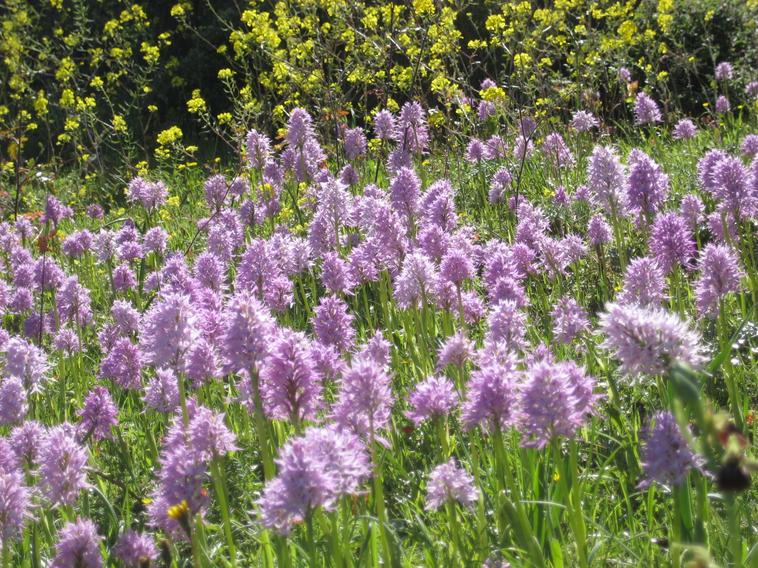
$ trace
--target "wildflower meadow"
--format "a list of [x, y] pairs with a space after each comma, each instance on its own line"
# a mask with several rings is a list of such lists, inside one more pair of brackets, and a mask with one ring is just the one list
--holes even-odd
[[356, 1], [132, 3], [126, 0], [7, 1], [0, 9], [0, 269], [0, 540], [2, 568], [417, 567], [758, 567], [758, 454], [758, 5], [754, 0], [490, 2], [412, 0], [406, 3]]

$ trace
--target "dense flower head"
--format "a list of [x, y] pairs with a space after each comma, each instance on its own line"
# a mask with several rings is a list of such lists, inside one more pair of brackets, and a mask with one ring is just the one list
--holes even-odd
[[650, 124], [661, 122], [662, 116], [657, 102], [643, 91], [637, 94], [635, 101], [634, 108], [635, 123], [639, 125]]
[[107, 389], [101, 386], [96, 386], [89, 393], [85, 399], [84, 404], [78, 413], [81, 419], [78, 428], [79, 437], [84, 440], [90, 437], [95, 440], [108, 439], [112, 439], [112, 428], [118, 424], [118, 411]]
[[746, 85], [745, 92], [748, 97], [754, 100], [758, 99], [758, 81], [751, 81]]
[[611, 303], [606, 306], [606, 310], [600, 317], [600, 327], [605, 336], [603, 347], [608, 350], [622, 363], [621, 369], [624, 374], [631, 376], [640, 374], [650, 376], [663, 375], [677, 361], [698, 369], [704, 360], [699, 336], [683, 321], [677, 315], [659, 308], [647, 308], [630, 304]]
[[522, 380], [522, 372], [518, 370], [516, 359], [510, 354], [500, 358], [497, 363], [493, 362], [475, 371], [468, 384], [465, 400], [462, 406], [461, 419], [465, 429], [470, 429], [476, 426], [489, 430], [495, 428], [505, 429], [515, 424], [519, 416], [519, 385]]
[[78, 258], [82, 256], [91, 249], [93, 242], [93, 234], [88, 230], [83, 228], [83, 230], [72, 233], [66, 237], [61, 244], [62, 251], [68, 256], [72, 258]]
[[607, 211], [614, 215], [620, 215], [624, 207], [624, 186], [626, 182], [626, 176], [617, 154], [613, 148], [601, 146], [595, 146], [588, 162], [587, 169], [587, 185], [592, 192], [595, 200], [605, 207]]
[[723, 114], [729, 112], [731, 108], [730, 100], [724, 95], [720, 95], [717, 99], [715, 105], [715, 109], [717, 113]]
[[220, 174], [216, 174], [208, 178], [203, 185], [206, 201], [211, 210], [216, 211], [222, 207], [229, 191], [226, 177]]
[[12, 429], [8, 439], [13, 455], [14, 459], [21, 468], [32, 469], [37, 465], [42, 445], [46, 434], [45, 430], [40, 423], [34, 420], [26, 420], [26, 421]]
[[706, 217], [707, 226], [710, 232], [718, 242], [729, 244], [734, 243], [739, 241], [739, 237], [737, 225], [733, 214], [723, 209], [719, 211], [714, 211]]
[[22, 422], [28, 410], [27, 394], [22, 382], [19, 378], [11, 376], [2, 380], [0, 384], [0, 424], [5, 425], [12, 425]]
[[701, 252], [699, 263], [700, 276], [695, 284], [696, 305], [700, 314], [714, 316], [718, 314], [720, 301], [730, 292], [738, 292], [740, 288], [740, 280], [743, 274], [739, 264], [738, 257], [733, 248], [723, 245], [709, 243]]
[[312, 359], [312, 347], [303, 333], [283, 329], [274, 340], [264, 361], [261, 370], [261, 395], [263, 399], [265, 412], [269, 418], [281, 420], [291, 420], [299, 423], [304, 420], [313, 420], [322, 403], [321, 394], [321, 378]]
[[474, 347], [472, 342], [463, 333], [459, 332], [446, 339], [438, 351], [438, 359], [436, 368], [439, 371], [450, 365], [462, 368], [472, 357], [474, 353]]
[[226, 266], [218, 256], [206, 251], [197, 256], [193, 269], [193, 273], [199, 284], [215, 292], [220, 292], [224, 290], [226, 285]]
[[340, 351], [347, 351], [353, 346], [355, 339], [355, 333], [353, 325], [354, 316], [349, 312], [348, 305], [336, 296], [323, 297], [314, 311], [314, 316], [312, 322], [314, 331], [320, 343], [334, 346]]
[[7, 376], [11, 376], [21, 379], [25, 387], [31, 392], [38, 392], [48, 379], [49, 363], [44, 351], [23, 339], [16, 337], [11, 337], [4, 346], [4, 372]]
[[88, 460], [87, 452], [76, 439], [76, 429], [68, 423], [63, 423], [49, 429], [40, 449], [40, 473], [43, 484], [42, 490], [47, 499], [54, 504], [60, 504], [70, 506], [74, 505], [80, 492], [89, 486], [87, 481], [85, 468]]
[[[157, 476], [157, 485], [151, 495], [151, 500], [148, 506], [148, 515], [152, 526], [158, 527], [178, 538], [186, 539], [187, 535], [183, 530], [178, 519], [169, 515], [169, 508], [185, 505], [190, 515], [204, 515], [209, 503], [209, 496], [204, 486], [208, 479], [207, 464], [193, 448], [180, 415], [175, 415], [165, 439], [159, 459], [160, 466]], [[197, 407], [193, 404], [188, 404], [187, 413], [191, 421]]]
[[572, 118], [571, 125], [573, 128], [579, 132], [583, 132], [588, 131], [600, 125], [597, 119], [590, 111], [580, 110], [574, 113]]
[[691, 119], [685, 118], [678, 121], [673, 130], [672, 137], [677, 140], [687, 140], [693, 138], [697, 132], [697, 127]]
[[682, 483], [689, 472], [694, 468], [699, 468], [702, 461], [689, 447], [672, 413], [668, 411], [658, 411], [649, 421], [642, 433], [642, 443], [641, 460], [644, 476], [639, 485], [642, 489], [654, 483], [666, 485], [678, 485]]
[[677, 265], [685, 269], [690, 269], [696, 252], [696, 247], [691, 230], [683, 217], [676, 212], [660, 213], [653, 223], [650, 234], [649, 245], [650, 251], [666, 275], [673, 270]]
[[701, 199], [696, 194], [687, 194], [682, 199], [680, 206], [680, 212], [686, 221], [690, 229], [694, 231], [698, 228], [703, 218], [705, 210], [705, 207]]
[[471, 163], [477, 163], [482, 161], [486, 155], [486, 151], [484, 143], [479, 138], [472, 138], [468, 144], [465, 153], [465, 159]]
[[87, 206], [86, 211], [86, 215], [93, 219], [102, 219], [105, 213], [104, 208], [99, 204], [91, 204]]
[[401, 151], [413, 153], [423, 153], [427, 149], [429, 142], [429, 136], [425, 112], [419, 103], [414, 101], [409, 101], [403, 105], [396, 123], [394, 134], [394, 138]]
[[267, 354], [270, 340], [275, 328], [275, 323], [266, 307], [254, 297], [248, 294], [238, 292], [230, 300], [224, 312], [224, 328], [221, 343], [221, 348], [225, 364], [225, 372], [251, 371], [258, 368], [260, 364]]
[[344, 142], [345, 154], [348, 160], [354, 160], [366, 153], [367, 145], [367, 139], [362, 129], [357, 127], [357, 128], [346, 129], [344, 136]]
[[58, 308], [58, 314], [61, 320], [66, 323], [70, 322], [82, 327], [86, 326], [92, 319], [92, 310], [89, 290], [79, 283], [79, 279], [75, 276], [68, 276], [63, 282], [56, 295], [56, 300]]
[[261, 510], [261, 521], [264, 526], [284, 535], [288, 535], [296, 524], [302, 523], [310, 512], [318, 508], [333, 511], [340, 496], [359, 494], [361, 486], [370, 474], [369, 457], [362, 443], [354, 434], [333, 426], [319, 428], [308, 428], [303, 436], [290, 439], [281, 450], [277, 462], [278, 472], [277, 477], [267, 483], [258, 502]]
[[742, 154], [748, 158], [752, 159], [758, 156], [758, 134], [748, 134], [744, 138], [740, 147]]
[[572, 167], [575, 163], [574, 157], [562, 136], [556, 132], [552, 132], [545, 137], [542, 145], [542, 149], [548, 159], [554, 166], [559, 168], [568, 167]]
[[461, 250], [457, 248], [448, 251], [441, 260], [439, 279], [443, 282], [448, 282], [454, 285], [459, 286], [466, 280], [474, 277], [474, 266], [471, 257]]
[[179, 369], [187, 351], [197, 339], [197, 313], [189, 297], [183, 294], [169, 293], [155, 301], [144, 315], [140, 332], [140, 347], [145, 362], [160, 367], [169, 365]]
[[351, 272], [349, 264], [336, 253], [330, 251], [325, 254], [322, 259], [321, 272], [321, 280], [325, 288], [330, 292], [334, 294], [341, 294], [339, 293], [351, 294], [356, 283]]
[[146, 405], [157, 412], [168, 413], [174, 412], [180, 405], [178, 378], [173, 370], [166, 368], [156, 369], [155, 376], [150, 379], [146, 387], [143, 399]]
[[717, 64], [715, 68], [714, 73], [716, 80], [721, 81], [726, 81], [732, 79], [733, 75], [733, 65], [729, 62], [724, 61]]
[[442, 376], [433, 375], [415, 385], [408, 398], [410, 409], [405, 415], [417, 425], [427, 420], [446, 416], [454, 409], [458, 402], [458, 398], [453, 383], [448, 379]]
[[381, 330], [377, 329], [373, 336], [365, 343], [361, 346], [355, 357], [358, 358], [363, 358], [369, 361], [372, 361], [378, 365], [385, 367], [389, 366], [391, 361], [391, 343], [385, 339]]
[[208, 461], [237, 450], [235, 434], [224, 423], [224, 414], [215, 412], [205, 406], [199, 406], [194, 409], [192, 418], [189, 422], [188, 433], [191, 449], [195, 456], [195, 459]]
[[529, 137], [521, 136], [517, 136], [512, 149], [512, 154], [515, 159], [519, 161], [524, 161], [530, 158], [534, 152], [534, 141]]
[[485, 100], [480, 100], [477, 105], [477, 117], [479, 121], [483, 122], [496, 114], [497, 110], [496, 106], [493, 102]]
[[344, 372], [337, 402], [333, 407], [333, 417], [338, 424], [351, 430], [360, 435], [383, 441], [380, 432], [389, 426], [391, 408], [394, 401], [391, 386], [391, 377], [386, 368], [366, 357], [354, 359], [350, 367]]
[[651, 216], [662, 206], [666, 199], [669, 189], [669, 178], [660, 166], [646, 154], [638, 149], [633, 149], [628, 156], [629, 173], [626, 188], [626, 201], [628, 207], [642, 215]]
[[705, 153], [705, 155], [698, 161], [697, 168], [700, 187], [711, 193], [715, 193], [716, 183], [714, 176], [714, 171], [717, 164], [722, 160], [728, 156], [723, 150], [717, 149], [712, 149]]
[[395, 119], [391, 112], [385, 109], [384, 109], [377, 112], [373, 118], [375, 137], [382, 140], [390, 140], [393, 136], [396, 128]]
[[414, 252], [405, 257], [400, 273], [395, 280], [394, 289], [394, 297], [399, 307], [404, 309], [421, 306], [424, 301], [428, 301], [433, 294], [435, 280], [437, 276], [436, 268], [430, 259], [420, 252]]
[[392, 205], [399, 213], [408, 217], [413, 217], [416, 212], [421, 186], [421, 182], [415, 171], [411, 168], [404, 167], [399, 169], [390, 184], [390, 197]]
[[420, 224], [425, 226], [436, 225], [447, 231], [452, 231], [456, 229], [458, 218], [455, 203], [455, 192], [450, 182], [444, 178], [436, 181], [430, 185], [426, 192], [422, 196], [419, 203], [419, 210]]
[[630, 82], [632, 77], [631, 72], [627, 67], [623, 66], [619, 68], [618, 72], [618, 76], [621, 81], [625, 83], [629, 83]]
[[254, 129], [250, 129], [246, 136], [246, 158], [251, 166], [258, 169], [262, 169], [269, 159], [271, 155], [271, 143], [268, 137]]
[[126, 568], [142, 568], [158, 559], [158, 550], [153, 540], [149, 535], [132, 530], [126, 530], [119, 538], [116, 544], [113, 548], [113, 555], [122, 562]]
[[473, 507], [481, 493], [474, 483], [474, 479], [467, 471], [456, 464], [455, 460], [451, 458], [448, 462], [438, 465], [430, 472], [427, 483], [426, 510], [433, 510], [438, 509], [448, 503], [457, 502], [466, 507]]
[[348, 186], [353, 186], [358, 184], [360, 180], [359, 173], [355, 169], [352, 164], [346, 164], [340, 172], [339, 178], [342, 183]]
[[13, 540], [19, 537], [31, 513], [31, 491], [25, 486], [21, 471], [15, 470], [6, 471], [0, 469], [0, 546], [10, 547]]
[[588, 415], [592, 413], [596, 399], [593, 393], [594, 380], [572, 361], [553, 363], [543, 359], [529, 368], [521, 392], [521, 429], [524, 434], [523, 446], [542, 448], [556, 436], [573, 437], [585, 423]]
[[99, 543], [104, 539], [98, 534], [96, 525], [90, 520], [85, 518], [80, 518], [75, 521], [66, 523], [59, 531], [58, 540], [55, 549], [55, 556], [52, 561], [51, 568], [102, 568], [103, 562]]
[[646, 257], [639, 257], [630, 261], [625, 270], [622, 287], [617, 299], [618, 303], [638, 305], [645, 307], [653, 307], [660, 306], [665, 299], [666, 278], [664, 273], [654, 258]]
[[588, 331], [590, 326], [587, 312], [572, 298], [568, 296], [563, 296], [555, 305], [551, 313], [553, 321], [553, 328], [554, 338], [561, 343], [570, 343], [576, 337], [583, 332]]
[[591, 217], [588, 223], [587, 232], [587, 236], [591, 245], [596, 247], [602, 245], [611, 241], [612, 237], [612, 231], [610, 226], [602, 215], [596, 214]]
[[512, 176], [508, 169], [504, 167], [500, 167], [493, 175], [488, 196], [490, 203], [496, 203], [501, 201], [507, 189], [510, 185], [512, 181]]
[[73, 209], [63, 203], [53, 195], [48, 195], [46, 201], [44, 211], [41, 220], [44, 223], [50, 223], [54, 226], [56, 226], [63, 220], [73, 216]]
[[738, 157], [724, 156], [712, 166], [710, 179], [712, 184], [708, 188], [714, 196], [721, 201], [720, 205], [738, 219], [754, 214], [758, 208], [758, 196], [751, 186], [750, 172]]
[[127, 337], [121, 337], [116, 339], [112, 346], [100, 363], [99, 377], [110, 379], [126, 389], [138, 390], [141, 386], [142, 357], [139, 348]]
[[501, 343], [511, 350], [518, 351], [524, 348], [526, 344], [526, 314], [520, 310], [518, 304], [512, 300], [502, 300], [491, 308], [487, 318], [488, 329], [487, 336], [487, 341]]
[[493, 305], [497, 305], [500, 301], [509, 300], [514, 302], [518, 308], [522, 308], [530, 304], [525, 290], [519, 279], [509, 276], [504, 276], [499, 278], [488, 292], [489, 299]]
[[152, 182], [139, 177], [135, 177], [129, 183], [127, 189], [127, 200], [141, 203], [144, 208], [149, 211], [155, 210], [164, 204], [168, 195], [168, 191], [164, 183], [160, 181]]
[[33, 269], [33, 281], [34, 285], [37, 290], [56, 290], [63, 282], [66, 277], [64, 272], [55, 260], [46, 256], [37, 259]]
[[300, 147], [304, 146], [308, 139], [315, 137], [315, 132], [312, 118], [306, 110], [298, 107], [292, 110], [288, 121], [285, 139], [290, 146], [296, 147]]

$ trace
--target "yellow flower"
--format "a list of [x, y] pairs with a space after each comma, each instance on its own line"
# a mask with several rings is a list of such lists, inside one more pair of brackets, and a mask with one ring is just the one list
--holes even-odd
[[633, 44], [635, 36], [638, 30], [637, 26], [632, 20], [626, 20], [618, 27], [617, 32], [621, 37], [625, 44]]
[[175, 126], [171, 126], [170, 128], [164, 130], [157, 135], [157, 141], [159, 145], [164, 146], [172, 144], [180, 140], [183, 136], [183, 132], [179, 127]]
[[45, 116], [48, 112], [48, 101], [45, 95], [44, 90], [39, 90], [33, 106], [38, 116]]
[[231, 69], [227, 68], [224, 68], [218, 71], [218, 78], [221, 80], [231, 79], [233, 77], [234, 73]]
[[125, 119], [120, 115], [114, 115], [112, 121], [112, 125], [115, 132], [123, 133], [127, 131], [127, 125]]
[[435, 8], [433, 0], [413, 0], [412, 4], [413, 8], [415, 14], [421, 16], [434, 14]]
[[202, 97], [199, 89], [195, 89], [192, 94], [192, 98], [187, 102], [187, 107], [189, 112], [193, 114], [204, 112], [207, 108], [206, 103]]
[[70, 117], [66, 119], [64, 126], [64, 130], [68, 132], [77, 130], [79, 128], [80, 124], [78, 119], [71, 117]]
[[515, 67], [520, 68], [524, 68], [531, 64], [533, 58], [527, 53], [522, 52], [515, 55], [514, 58], [514, 63]]
[[148, 168], [148, 163], [145, 161], [139, 161], [135, 166], [135, 168], [140, 176], [144, 176], [147, 175], [149, 167]]
[[101, 77], [97, 76], [95, 76], [90, 82], [90, 86], [94, 88], [101, 88], [104, 84], [104, 83]]
[[142, 42], [140, 50], [143, 56], [143, 58], [148, 65], [154, 65], [158, 62], [160, 55], [160, 51], [159, 47], [152, 45], [147, 42]]

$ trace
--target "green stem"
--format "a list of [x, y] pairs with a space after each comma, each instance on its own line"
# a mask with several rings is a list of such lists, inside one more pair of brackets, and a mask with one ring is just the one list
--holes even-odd
[[306, 516], [307, 538], [307, 549], [310, 566], [318, 566], [318, 557], [314, 533], [313, 526], [313, 519], [314, 511], [310, 511]]
[[269, 435], [266, 421], [263, 410], [262, 399], [260, 394], [259, 381], [257, 370], [253, 369], [250, 370], [254, 401], [254, 417], [256, 433], [260, 445], [263, 460], [264, 478], [267, 481], [273, 478], [275, 474], [274, 464], [269, 441]]
[[732, 494], [728, 498], [728, 523], [730, 536], [729, 537], [729, 547], [731, 554], [734, 568], [743, 566], [742, 559], [742, 546], [740, 530], [740, 525], [739, 508], [736, 496]]
[[434, 421], [436, 425], [442, 453], [442, 462], [446, 461], [450, 455], [449, 440], [449, 436], [446, 417], [437, 417]]
[[186, 391], [184, 378], [183, 374], [179, 373], [177, 377], [178, 388], [184, 428], [187, 430], [189, 423], [189, 419], [186, 400]]
[[220, 466], [220, 458], [215, 456], [211, 463], [211, 471], [216, 491], [219, 499], [224, 531], [231, 563], [232, 566], [236, 566], [236, 549], [231, 529], [231, 523], [226, 493], [226, 485], [224, 476]]
[[530, 525], [520, 497], [520, 491], [513, 477], [506, 459], [502, 434], [499, 425], [495, 428], [493, 436], [494, 450], [498, 472], [503, 476], [504, 488], [503, 506], [511, 524], [513, 532], [521, 547], [527, 550], [534, 566], [545, 566], [546, 562], [541, 548]]
[[380, 532], [382, 540], [383, 553], [386, 565], [395, 566], [394, 560], [392, 555], [387, 528], [388, 521], [386, 512], [383, 488], [383, 478], [380, 464], [378, 459], [376, 447], [376, 442], [372, 440], [371, 443], [372, 459], [375, 467], [373, 482], [375, 511], [380, 525]]

